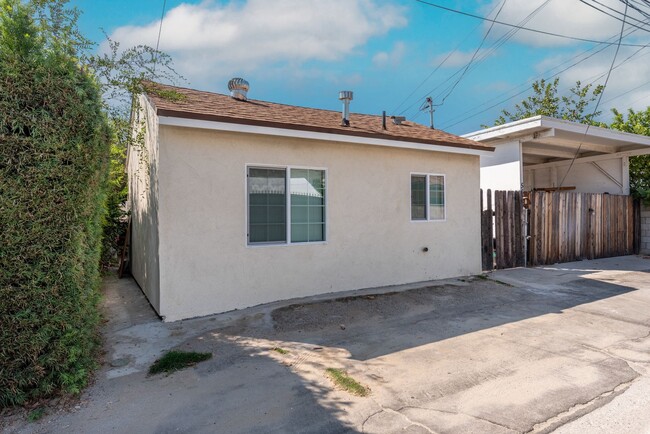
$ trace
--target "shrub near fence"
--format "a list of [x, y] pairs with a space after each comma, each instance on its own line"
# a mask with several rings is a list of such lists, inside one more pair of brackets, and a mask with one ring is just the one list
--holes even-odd
[[46, 47], [30, 17], [30, 11], [16, 1], [0, 1], [3, 10], [0, 14], [0, 160], [0, 323], [0, 406], [19, 404], [27, 400], [61, 391], [77, 393], [84, 385], [93, 366], [97, 342], [99, 262], [110, 132], [101, 108], [99, 91], [95, 83], [63, 49], [51, 44]]

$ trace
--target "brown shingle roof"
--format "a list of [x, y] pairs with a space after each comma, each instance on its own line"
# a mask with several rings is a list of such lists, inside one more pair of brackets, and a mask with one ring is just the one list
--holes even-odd
[[[395, 140], [461, 148], [493, 151], [493, 147], [409, 121], [396, 126], [389, 118], [387, 122], [387, 130], [382, 130], [382, 116], [351, 113], [349, 127], [341, 126], [341, 112], [287, 105], [256, 100], [240, 101], [226, 95], [148, 82], [146, 94], [157, 110], [158, 115], [165, 116], [281, 128], [390, 140]], [[171, 93], [184, 95], [180, 98], [167, 98], [160, 96]]]

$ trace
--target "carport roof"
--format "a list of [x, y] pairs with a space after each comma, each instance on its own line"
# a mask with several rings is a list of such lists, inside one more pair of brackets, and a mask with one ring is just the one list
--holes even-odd
[[579, 149], [578, 157], [586, 157], [619, 153], [650, 154], [650, 137], [603, 128], [554, 118], [540, 115], [477, 131], [462, 136], [462, 137], [498, 147], [499, 144], [517, 140], [521, 142], [524, 164], [535, 164], [572, 159]]

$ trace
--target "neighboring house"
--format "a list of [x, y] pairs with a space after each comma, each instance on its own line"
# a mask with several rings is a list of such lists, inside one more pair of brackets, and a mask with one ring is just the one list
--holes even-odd
[[[272, 301], [324, 293], [408, 283], [481, 273], [479, 193], [479, 156], [492, 152], [494, 148], [407, 121], [397, 125], [390, 119], [382, 126], [385, 117], [359, 114], [348, 115], [349, 126], [342, 126], [342, 113], [246, 99], [243, 87], [232, 90], [237, 97], [153, 84], [150, 91], [140, 99], [141, 109], [134, 116], [134, 126], [145, 126], [143, 143], [130, 148], [127, 161], [132, 215], [131, 272], [159, 315], [168, 321], [216, 313]], [[170, 99], [159, 95], [183, 96]]]
[[561, 188], [583, 193], [629, 194], [629, 156], [650, 154], [650, 137], [597, 127], [582, 124], [543, 116], [536, 116], [466, 134], [463, 137], [496, 147], [492, 155], [481, 156], [481, 188], [496, 190], [537, 190]]

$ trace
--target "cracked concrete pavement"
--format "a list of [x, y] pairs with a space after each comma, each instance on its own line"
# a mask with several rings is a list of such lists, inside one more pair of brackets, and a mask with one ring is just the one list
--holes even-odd
[[[108, 279], [105, 286], [106, 324], [104, 328], [107, 356], [93, 386], [82, 395], [78, 408], [66, 411], [53, 408], [36, 424], [14, 419], [6, 427], [7, 431], [26, 433], [57, 432], [105, 433], [110, 432], [209, 432], [242, 433], [255, 432], [484, 433], [573, 432], [646, 434], [650, 432], [650, 266], [650, 258], [628, 256], [529, 269], [500, 270], [490, 274], [488, 279], [472, 277], [398, 287], [375, 289], [282, 302], [186, 321], [164, 324], [157, 319], [132, 280]], [[146, 376], [147, 368], [156, 358], [171, 348], [213, 352], [213, 359], [170, 375]], [[335, 386], [323, 373], [328, 367], [341, 368], [372, 391], [368, 397], [353, 396]]]

